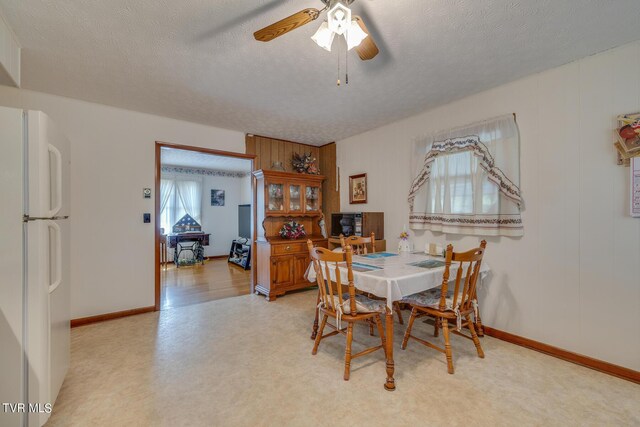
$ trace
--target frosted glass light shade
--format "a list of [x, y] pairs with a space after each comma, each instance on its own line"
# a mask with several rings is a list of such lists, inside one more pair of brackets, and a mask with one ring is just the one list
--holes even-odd
[[358, 24], [356, 20], [352, 20], [349, 29], [345, 35], [347, 43], [348, 49], [349, 50], [360, 45], [360, 44], [368, 35]]
[[335, 33], [329, 29], [327, 22], [325, 20], [321, 25], [314, 35], [311, 38], [314, 42], [324, 49], [330, 52]]
[[339, 2], [336, 2], [333, 7], [329, 10], [327, 14], [328, 24], [329, 29], [335, 33], [341, 35], [348, 31], [351, 21], [351, 10], [343, 4]]

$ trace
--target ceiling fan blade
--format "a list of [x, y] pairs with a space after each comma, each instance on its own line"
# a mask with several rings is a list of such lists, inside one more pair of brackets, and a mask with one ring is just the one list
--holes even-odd
[[255, 32], [254, 36], [256, 40], [266, 42], [270, 41], [282, 35], [308, 23], [318, 18], [320, 11], [313, 8], [309, 8], [301, 11], [279, 21]]
[[366, 26], [363, 20], [360, 16], [354, 16], [353, 19], [355, 19], [362, 30], [368, 35], [356, 48], [357, 52], [361, 60], [369, 60], [375, 57], [379, 52], [379, 50], [376, 44]]

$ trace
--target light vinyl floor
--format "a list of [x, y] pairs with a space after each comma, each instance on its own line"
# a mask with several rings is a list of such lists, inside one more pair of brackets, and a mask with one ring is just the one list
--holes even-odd
[[[489, 337], [481, 339], [487, 358], [477, 359], [473, 343], [453, 335], [455, 375], [448, 375], [444, 356], [413, 341], [404, 352], [399, 347], [404, 327], [395, 325], [396, 392], [384, 391], [385, 367], [383, 352], [379, 351], [353, 361], [350, 382], [342, 379], [345, 338], [341, 334], [324, 340], [316, 356], [311, 355], [312, 342], [309, 338], [316, 297], [315, 290], [285, 296], [270, 304], [256, 294], [230, 298], [76, 328], [72, 330], [72, 364], [48, 426], [296, 426], [359, 425], [501, 426], [506, 425], [569, 426], [640, 425], [640, 386]], [[356, 328], [355, 343], [371, 344], [379, 338], [369, 336], [365, 325]], [[417, 322], [413, 331], [427, 339], [432, 336], [432, 326]]]

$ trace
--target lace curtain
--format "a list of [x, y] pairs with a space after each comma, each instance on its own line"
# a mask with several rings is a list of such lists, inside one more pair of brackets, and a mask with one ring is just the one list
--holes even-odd
[[415, 146], [416, 158], [423, 160], [421, 164], [415, 166], [415, 177], [409, 194], [410, 214], [409, 222], [412, 229], [425, 229], [455, 234], [522, 236], [523, 232], [520, 210], [523, 202], [519, 187], [519, 133], [513, 116], [509, 115], [462, 127], [443, 131], [418, 139]]
[[191, 178], [185, 179], [164, 175], [161, 180], [160, 198], [161, 208], [161, 227], [165, 229], [165, 233], [172, 233], [173, 225], [187, 213], [198, 222], [201, 223], [202, 201], [202, 181]]
[[169, 233], [171, 230], [171, 215], [169, 215], [169, 201], [174, 193], [173, 191], [174, 183], [172, 179], [161, 179], [160, 198], [160, 206], [161, 228], [163, 228], [165, 233]]
[[175, 182], [176, 190], [181, 205], [185, 212], [190, 215], [193, 219], [201, 224], [202, 185], [202, 181], [190, 179], [188, 180], [177, 179]]

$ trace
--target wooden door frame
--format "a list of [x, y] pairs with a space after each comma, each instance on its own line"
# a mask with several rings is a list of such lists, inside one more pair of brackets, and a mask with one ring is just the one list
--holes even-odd
[[[155, 310], [159, 311], [161, 307], [161, 285], [160, 262], [160, 196], [161, 174], [161, 148], [168, 148], [199, 152], [207, 154], [245, 159], [251, 160], [251, 171], [254, 170], [256, 155], [225, 151], [194, 146], [183, 145], [159, 141], [155, 141], [155, 161], [156, 165], [155, 176], [155, 226], [154, 237], [155, 269]], [[256, 262], [255, 251], [256, 229], [256, 211], [255, 180], [253, 175], [251, 179], [252, 197], [252, 220], [251, 269], [250, 292], [254, 293], [255, 281]]]

